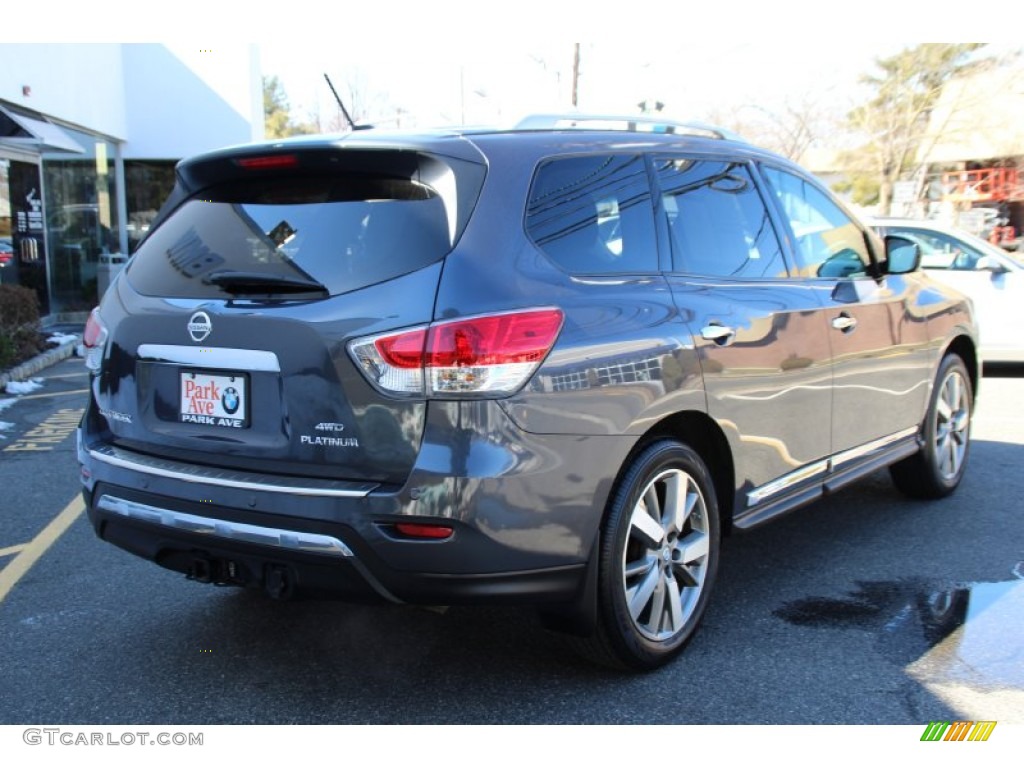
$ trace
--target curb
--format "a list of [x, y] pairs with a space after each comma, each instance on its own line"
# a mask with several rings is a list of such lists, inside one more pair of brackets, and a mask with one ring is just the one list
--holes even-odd
[[74, 340], [40, 354], [24, 362], [5, 372], [0, 372], [0, 395], [8, 382], [24, 380], [44, 369], [73, 355], [77, 346], [81, 343], [82, 338], [80, 334]]

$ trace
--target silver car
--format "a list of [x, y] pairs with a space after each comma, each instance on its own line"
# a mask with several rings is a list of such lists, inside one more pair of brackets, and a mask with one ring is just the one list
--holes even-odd
[[1024, 362], [1024, 266], [1005, 251], [967, 232], [933, 222], [898, 219], [875, 219], [871, 225], [882, 235], [896, 235], [910, 240], [919, 245], [922, 256], [921, 266], [932, 278], [965, 294], [974, 302], [979, 327], [981, 358], [987, 362]]

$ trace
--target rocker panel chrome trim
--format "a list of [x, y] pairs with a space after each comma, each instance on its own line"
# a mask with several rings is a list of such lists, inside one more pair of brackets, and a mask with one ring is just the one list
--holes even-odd
[[811, 478], [833, 472], [842, 465], [855, 461], [864, 459], [874, 453], [880, 453], [902, 441], [912, 437], [918, 433], [918, 428], [910, 428], [844, 451], [827, 458], [813, 462], [748, 492], [747, 497], [748, 508], [753, 507]]
[[832, 457], [831, 466], [834, 467], [864, 457], [918, 433], [919, 429], [915, 426], [874, 441], [840, 452]]
[[799, 483], [819, 475], [824, 475], [828, 467], [828, 460], [820, 460], [804, 466], [775, 480], [748, 492], [747, 497], [748, 506], [753, 506]]

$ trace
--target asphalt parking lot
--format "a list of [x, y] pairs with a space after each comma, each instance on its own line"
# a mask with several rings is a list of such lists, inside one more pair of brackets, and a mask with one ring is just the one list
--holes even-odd
[[17, 398], [2, 394], [0, 462], [0, 723], [359, 723], [752, 723], [920, 724], [944, 718], [1024, 723], [1024, 471], [1024, 369], [989, 371], [983, 381], [968, 475], [955, 496], [935, 503], [910, 502], [897, 493], [884, 472], [769, 526], [726, 540], [717, 590], [703, 627], [681, 659], [652, 674], [633, 676], [609, 672], [581, 662], [524, 609], [357, 606], [325, 601], [274, 602], [260, 594], [196, 584], [96, 540], [81, 508], [73, 431], [86, 399], [87, 378], [81, 360], [72, 359], [39, 373], [40, 388]]

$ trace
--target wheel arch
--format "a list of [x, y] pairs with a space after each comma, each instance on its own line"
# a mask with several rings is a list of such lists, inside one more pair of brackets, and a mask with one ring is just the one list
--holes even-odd
[[977, 397], [980, 374], [980, 364], [976, 347], [972, 339], [966, 335], [959, 335], [950, 340], [937, 361], [936, 366], [940, 365], [943, 358], [950, 353], [956, 354], [963, 360], [969, 374], [972, 394], [975, 399]]
[[541, 607], [540, 613], [543, 624], [549, 629], [580, 637], [589, 637], [597, 625], [598, 600], [597, 593], [598, 570], [597, 566], [599, 542], [608, 520], [612, 504], [626, 475], [638, 456], [649, 447], [660, 440], [669, 439], [685, 443], [698, 453], [711, 475], [718, 504], [719, 533], [724, 536], [732, 531], [732, 519], [736, 495], [733, 459], [726, 436], [719, 425], [708, 415], [699, 411], [683, 411], [668, 416], [657, 422], [638, 438], [622, 462], [607, 496], [607, 501], [591, 541], [587, 571], [576, 599], [570, 603]]
[[[727, 438], [719, 425], [708, 414], [698, 411], [683, 411], [664, 418], [653, 425], [637, 441], [620, 468], [608, 498], [613, 499], [622, 479], [637, 456], [653, 443], [663, 439], [677, 440], [689, 446], [700, 455], [711, 475], [717, 501], [721, 532], [724, 536], [731, 532], [735, 498], [735, 473], [733, 459]], [[605, 525], [608, 512], [607, 507], [602, 514], [601, 527]]]

